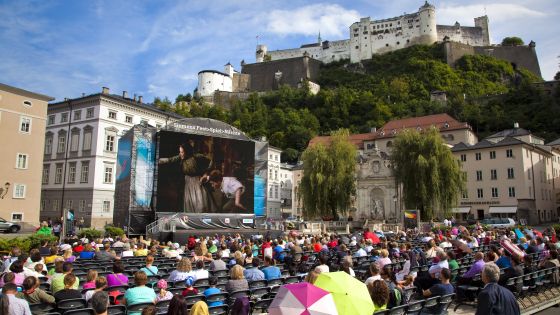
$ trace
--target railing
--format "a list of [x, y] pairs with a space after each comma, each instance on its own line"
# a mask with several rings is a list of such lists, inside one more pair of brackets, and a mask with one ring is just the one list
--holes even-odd
[[179, 212], [172, 215], [159, 217], [159, 219], [147, 225], [146, 230], [146, 235], [152, 235], [161, 232], [175, 232], [175, 224], [173, 223], [175, 218], [176, 218], [180, 215], [184, 215], [184, 213]]

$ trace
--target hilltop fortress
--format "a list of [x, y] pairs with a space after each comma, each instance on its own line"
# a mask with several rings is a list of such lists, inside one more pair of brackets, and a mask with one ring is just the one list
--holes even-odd
[[510, 62], [514, 68], [524, 68], [541, 77], [534, 41], [525, 46], [503, 46], [490, 44], [489, 20], [486, 15], [474, 18], [474, 26], [462, 26], [457, 22], [451, 26], [436, 24], [436, 8], [426, 1], [417, 12], [381, 20], [372, 20], [368, 17], [363, 18], [349, 26], [349, 39], [333, 41], [322, 40], [320, 34], [316, 43], [302, 45], [298, 48], [268, 51], [267, 45], [256, 45], [256, 63], [241, 62], [241, 72], [236, 72], [230, 63], [226, 64], [223, 72], [214, 70], [203, 70], [198, 73], [198, 85], [196, 94], [210, 103], [219, 104], [228, 107], [237, 100], [247, 99], [251, 93], [275, 90], [284, 84], [296, 88], [307, 86], [312, 93], [317, 93], [321, 87], [316, 83], [319, 76], [321, 63], [328, 63], [341, 60], [349, 60], [352, 64], [370, 59], [377, 54], [381, 54], [416, 45], [431, 45], [437, 42], [441, 43], [446, 62], [451, 66], [464, 55], [487, 55]]
[[382, 20], [371, 20], [370, 17], [363, 18], [349, 26], [349, 39], [334, 41], [322, 41], [319, 35], [317, 43], [303, 45], [298, 48], [269, 51], [266, 45], [258, 45], [256, 52], [256, 62], [272, 61], [300, 57], [307, 53], [310, 57], [327, 63], [344, 59], [348, 59], [353, 63], [359, 62], [363, 60], [371, 59], [373, 54], [380, 54], [420, 44], [430, 45], [436, 42], [451, 41], [473, 46], [490, 46], [490, 39], [488, 25], [488, 19], [486, 15], [474, 19], [474, 27], [461, 26], [457, 21], [454, 26], [436, 25], [436, 12], [435, 7], [427, 2], [416, 12]]

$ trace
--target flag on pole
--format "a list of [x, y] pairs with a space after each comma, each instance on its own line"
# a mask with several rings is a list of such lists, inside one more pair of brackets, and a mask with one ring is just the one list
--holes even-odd
[[409, 211], [405, 211], [405, 218], [410, 219], [416, 219], [417, 217], [416, 213], [414, 212]]

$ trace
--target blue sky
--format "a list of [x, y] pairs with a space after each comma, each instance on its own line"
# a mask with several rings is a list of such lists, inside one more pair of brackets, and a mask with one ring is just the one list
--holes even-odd
[[[111, 87], [111, 92], [119, 94], [125, 89], [131, 94], [144, 95], [145, 101], [150, 101], [156, 96], [167, 96], [173, 100], [177, 94], [192, 92], [197, 83], [197, 73], [204, 69], [222, 70], [225, 63], [231, 62], [238, 71], [241, 59], [250, 64], [255, 61], [254, 53], [257, 39], [271, 50], [298, 47], [302, 44], [316, 41], [317, 33], [321, 32], [323, 40], [347, 39], [349, 25], [361, 17], [370, 16], [374, 19], [387, 18], [418, 10], [424, 1], [410, 0], [297, 1], [293, 0], [221, 0], [165, 1], [78, 0], [56, 1], [0, 0], [0, 82], [53, 96], [59, 100], [99, 92], [103, 86]], [[551, 79], [558, 70], [560, 50], [559, 1], [555, 0], [521, 0], [489, 1], [431, 0], [436, 7], [437, 23], [450, 25], [457, 21], [464, 25], [472, 26], [474, 17], [488, 13], [492, 43], [499, 43], [504, 36], [520, 36], [526, 43], [535, 40], [542, 73], [545, 79]]]

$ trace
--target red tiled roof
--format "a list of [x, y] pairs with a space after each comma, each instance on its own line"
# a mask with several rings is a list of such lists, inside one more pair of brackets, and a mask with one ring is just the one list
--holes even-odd
[[[362, 134], [353, 134], [349, 136], [349, 141], [353, 144], [359, 149], [363, 149], [363, 142], [368, 140], [372, 140], [376, 137], [374, 133], [364, 133]], [[320, 143], [327, 145], [330, 144], [331, 140], [331, 136], [316, 136], [310, 140], [309, 145], [310, 146]]]
[[445, 114], [439, 114], [417, 117], [406, 118], [397, 120], [394, 120], [387, 123], [376, 132], [376, 138], [387, 138], [394, 137], [400, 131], [406, 129], [417, 128], [426, 129], [432, 126], [434, 126], [441, 130], [470, 129], [470, 126], [466, 123], [458, 121], [449, 115], [444, 113]]
[[[416, 128], [426, 129], [432, 126], [436, 126], [439, 130], [449, 130], [470, 129], [471, 127], [466, 123], [458, 121], [449, 115], [444, 113], [445, 114], [439, 114], [417, 117], [406, 118], [397, 120], [393, 120], [387, 123], [381, 128], [374, 133], [353, 134], [349, 136], [349, 141], [359, 149], [363, 149], [363, 141], [395, 137], [398, 132], [405, 129]], [[330, 136], [317, 136], [310, 140], [309, 145], [310, 146], [320, 143], [325, 144], [330, 144], [331, 138]]]

